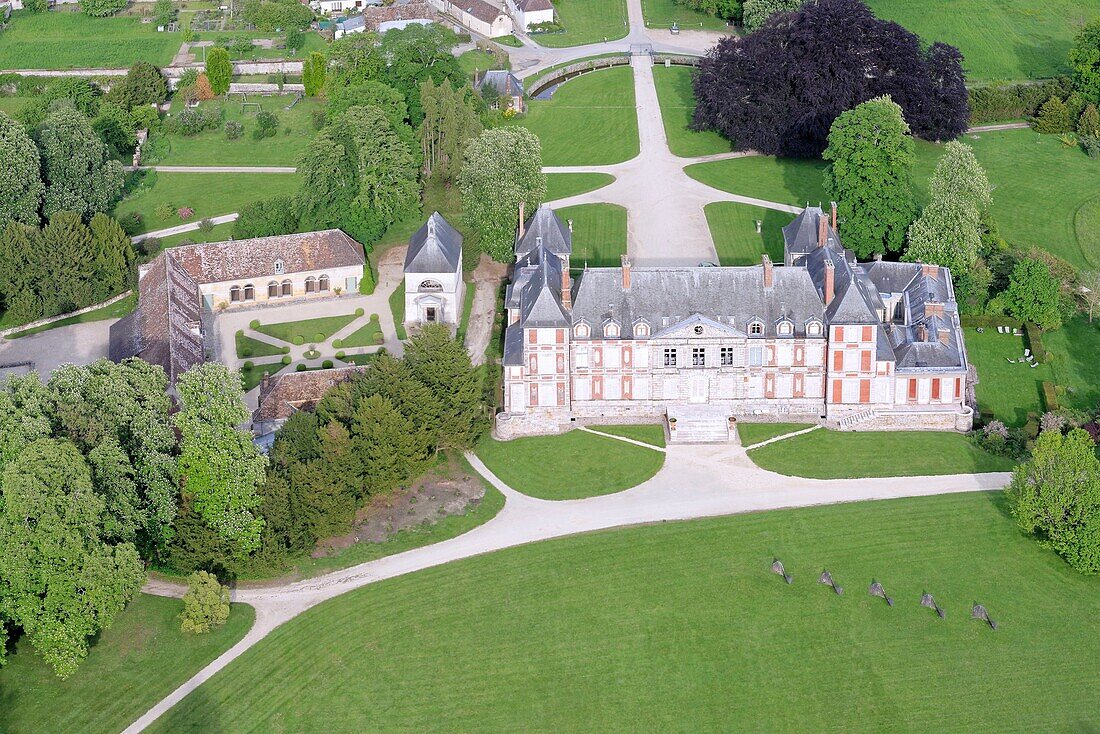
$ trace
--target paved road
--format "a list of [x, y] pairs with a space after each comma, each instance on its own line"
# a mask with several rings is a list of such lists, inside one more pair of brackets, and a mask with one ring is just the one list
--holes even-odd
[[[151, 237], [161, 238], [169, 236], [198, 230], [201, 225], [201, 221], [196, 221], [188, 223], [141, 234], [134, 236], [132, 239], [135, 244]], [[235, 212], [227, 214], [208, 218], [215, 225], [233, 222], [238, 218], [239, 214]]]
[[[763, 510], [865, 500], [999, 489], [1011, 479], [1008, 473], [995, 474], [822, 481], [787, 477], [764, 471], [752, 464], [741, 447], [732, 445], [668, 446], [665, 466], [650, 480], [626, 492], [581, 500], [554, 502], [525, 497], [503, 483], [472, 454], [467, 456], [473, 467], [506, 496], [506, 505], [494, 519], [459, 537], [314, 578], [277, 587], [234, 590], [233, 600], [254, 606], [257, 620], [246, 636], [126, 729], [126, 734], [139, 733], [180, 700], [283, 623], [322, 602], [362, 586], [454, 561], [522, 544], [602, 529], [671, 520], [682, 520]], [[144, 591], [164, 596], [179, 596], [182, 590], [176, 584], [150, 582]]]
[[62, 364], [69, 363], [84, 365], [108, 356], [109, 340], [109, 327], [119, 319], [106, 319], [58, 327], [35, 334], [14, 339], [0, 339], [0, 365], [30, 361], [34, 363], [36, 369], [44, 379], [48, 379], [51, 372]]
[[163, 166], [157, 165], [143, 166], [128, 166], [126, 170], [152, 170], [160, 172], [177, 173], [234, 173], [257, 174], [291, 174], [296, 173], [296, 167], [274, 166]]

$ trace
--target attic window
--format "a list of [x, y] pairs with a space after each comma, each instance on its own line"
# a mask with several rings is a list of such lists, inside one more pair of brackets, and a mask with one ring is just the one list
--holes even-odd
[[285, 264], [283, 260], [277, 259], [274, 264], [274, 273], [277, 275], [281, 275], [285, 274]]
[[589, 333], [589, 329], [587, 324], [579, 323], [575, 327], [575, 336], [583, 338], [588, 337]]
[[753, 321], [749, 327], [749, 331], [750, 335], [754, 335], [758, 336], [763, 334], [763, 324], [758, 321]]
[[635, 325], [634, 330], [635, 336], [642, 337], [648, 336], [650, 332], [649, 325], [646, 323], [642, 322]]
[[821, 323], [814, 321], [809, 323], [807, 327], [807, 334], [812, 336], [816, 336], [821, 334]]
[[778, 335], [788, 336], [792, 334], [793, 330], [793, 325], [788, 321], [784, 320], [779, 323], [778, 328]]
[[605, 337], [618, 337], [620, 333], [620, 328], [618, 324], [614, 323], [609, 323], [605, 326], [604, 333]]

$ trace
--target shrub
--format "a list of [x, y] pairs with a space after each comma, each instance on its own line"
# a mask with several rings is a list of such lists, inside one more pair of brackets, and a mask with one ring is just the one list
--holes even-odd
[[199, 222], [199, 231], [204, 234], [208, 234], [212, 232], [215, 225], [209, 218], [205, 218]]
[[304, 337], [300, 335], [297, 335], [292, 338], [292, 343], [297, 346], [304, 345], [305, 341]]
[[332, 347], [335, 348], [340, 348], [342, 345], [342, 341], [339, 339], [334, 339], [332, 342]]
[[281, 348], [281, 352], [284, 354], [289, 354], [290, 352], [290, 347], [285, 346]]
[[1041, 330], [1034, 323], [1025, 323], [1023, 328], [1026, 341], [1029, 348], [1036, 361], [1043, 363], [1047, 363], [1049, 356], [1043, 343]]
[[365, 310], [361, 307], [356, 309], [354, 313], [356, 317], [361, 317], [365, 314]]
[[315, 108], [311, 113], [311, 124], [314, 130], [319, 130], [324, 127], [326, 120], [326, 114], [324, 108]]
[[177, 214], [181, 220], [186, 221], [193, 217], [194, 213], [193, 208], [189, 207], [182, 207], [177, 210]]
[[197, 571], [188, 578], [188, 590], [183, 598], [183, 610], [180, 616], [183, 632], [204, 633], [226, 622], [230, 614], [229, 589], [221, 585], [215, 576], [204, 571]]
[[121, 218], [120, 223], [126, 233], [132, 236], [141, 232], [143, 220], [142, 215], [136, 210], [125, 215]]
[[249, 361], [245, 361], [242, 366], [242, 369], [246, 371], [250, 371], [255, 368], [253, 362]]
[[1041, 394], [1043, 403], [1047, 413], [1042, 417], [1046, 418], [1046, 415], [1059, 409], [1056, 387], [1053, 382], [1045, 381], [1041, 384], [1042, 390]]
[[227, 120], [224, 125], [224, 129], [225, 137], [229, 140], [234, 140], [239, 139], [243, 131], [243, 127], [240, 122], [233, 120]]
[[296, 367], [296, 371], [299, 372], [305, 372], [307, 368], [305, 364], [299, 363]]
[[341, 360], [343, 360], [346, 356], [344, 351], [337, 351], [335, 354], [335, 358]]
[[969, 104], [971, 112], [971, 123], [975, 125], [980, 124], [1032, 117], [1038, 112], [1040, 106], [1054, 95], [1064, 99], [1072, 90], [1072, 81], [1066, 76], [1036, 84], [1028, 83], [1015, 84], [1001, 83], [973, 88], [969, 90]]
[[176, 214], [176, 207], [168, 203], [164, 203], [155, 207], [154, 214], [161, 219], [168, 219], [172, 217]]
[[159, 112], [154, 106], [135, 106], [130, 112], [130, 119], [133, 126], [136, 130], [145, 129], [149, 129], [155, 126], [160, 120]]
[[254, 139], [258, 140], [276, 135], [279, 123], [278, 119], [274, 114], [262, 109], [256, 116], [257, 126], [251, 134]]
[[322, 368], [327, 369], [332, 369], [334, 365], [333, 360], [327, 359], [322, 362]]
[[287, 355], [282, 358], [281, 363], [285, 366], [291, 364], [292, 358], [288, 355]]
[[1040, 134], [1059, 134], [1072, 131], [1073, 125], [1069, 110], [1065, 103], [1058, 96], [1053, 96], [1041, 107], [1033, 125], [1033, 129]]
[[[1061, 432], [1066, 424], [1066, 419], [1062, 416], [1049, 410], [1040, 417], [1040, 432], [1051, 431], [1056, 431]], [[1044, 382], [1044, 392], [1050, 383]], [[1053, 384], [1051, 387], [1053, 393]]]
[[159, 238], [155, 237], [149, 237], [142, 240], [138, 247], [141, 252], [145, 255], [152, 255], [158, 252], [161, 247], [161, 242]]
[[249, 324], [249, 328], [252, 330], [258, 330], [261, 325], [260, 321], [254, 318]]
[[1079, 143], [1082, 149], [1090, 159], [1095, 159], [1100, 158], [1100, 136], [1083, 135], [1079, 137]]

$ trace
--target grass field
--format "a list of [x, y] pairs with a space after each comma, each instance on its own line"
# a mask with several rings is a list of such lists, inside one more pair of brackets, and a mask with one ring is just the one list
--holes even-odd
[[[721, 265], [726, 266], [759, 264], [761, 255], [766, 252], [774, 262], [783, 262], [783, 246], [782, 227], [791, 222], [794, 216], [784, 212], [732, 202], [717, 202], [705, 205], [704, 210]], [[756, 221], [761, 221], [761, 233], [756, 233]]]
[[283, 341], [292, 343], [297, 340], [301, 343], [320, 343], [325, 341], [335, 333], [359, 317], [354, 314], [342, 315], [267, 324], [262, 323], [254, 330]]
[[[521, 438], [503, 442], [487, 438], [478, 445], [476, 454], [496, 476], [514, 489], [530, 496], [550, 500], [576, 499], [618, 492], [640, 484], [654, 475], [662, 466], [664, 457], [662, 453], [613, 439], [581, 431], [571, 431], [560, 435]], [[562, 469], [561, 457], [569, 456], [567, 468]]]
[[20, 109], [29, 101], [30, 97], [10, 96], [0, 96], [0, 111], [6, 114], [13, 119]]
[[748, 451], [750, 459], [762, 468], [786, 475], [822, 479], [937, 475], [1002, 471], [1009, 471], [1015, 466], [1011, 460], [986, 453], [975, 447], [966, 436], [956, 433], [907, 431], [885, 432], [841, 432], [829, 430], [818, 430]]
[[507, 69], [511, 67], [510, 60], [505, 56], [503, 62], [494, 54], [487, 51], [475, 49], [462, 53], [458, 58], [459, 65], [466, 74], [468, 78], [472, 81], [476, 72], [482, 73], [487, 70], [500, 69]]
[[154, 24], [142, 24], [137, 17], [94, 18], [78, 12], [57, 11], [34, 14], [27, 11], [16, 11], [12, 16], [9, 27], [0, 34], [0, 69], [125, 68], [138, 61], [148, 61], [159, 66], [168, 66], [181, 44], [181, 35], [177, 33], [158, 33]]
[[368, 323], [351, 334], [347, 337], [339, 340], [339, 345], [334, 342], [333, 347], [341, 349], [372, 346], [376, 346], [382, 343], [383, 336], [379, 322], [379, 318], [377, 314], [372, 314]]
[[251, 368], [247, 368], [243, 366], [239, 369], [242, 379], [242, 383], [246, 392], [251, 390], [258, 386], [263, 379], [265, 375], [273, 375], [283, 370], [285, 366], [280, 362], [276, 362], [271, 364], [255, 365]]
[[[296, 176], [281, 174], [253, 174], [167, 173], [159, 172], [152, 188], [136, 192], [118, 203], [112, 215], [120, 219], [132, 211], [139, 211], [143, 218], [142, 232], [153, 231], [238, 211], [242, 206], [258, 199], [279, 195], [290, 195], [296, 192], [299, 182]], [[189, 207], [194, 210], [194, 214], [186, 223], [174, 214], [169, 217], [157, 216], [155, 209], [162, 204], [169, 204], [175, 209]], [[199, 242], [201, 233], [197, 231], [184, 236]]]
[[738, 422], [736, 427], [741, 445], [747, 447], [778, 436], [809, 428], [811, 424], [791, 423], [754, 423]]
[[[279, 119], [279, 128], [276, 135], [257, 141], [251, 137], [255, 125], [256, 109], [250, 106], [245, 113], [238, 95], [227, 101], [214, 100], [202, 103], [220, 110], [224, 120], [233, 120], [241, 123], [244, 129], [243, 133], [237, 140], [227, 140], [222, 126], [190, 137], [179, 135], [163, 135], [150, 141], [150, 154], [144, 162], [150, 165], [243, 166], [294, 166], [297, 158], [317, 132], [311, 125], [312, 110], [321, 108], [321, 103], [313, 99], [303, 99], [290, 110], [284, 109], [295, 99], [291, 94], [267, 97], [253, 96], [248, 99], [249, 104], [255, 102]], [[182, 102], [177, 98], [173, 103], [173, 114], [183, 110]]]
[[591, 267], [618, 267], [621, 263], [621, 256], [627, 252], [627, 208], [614, 204], [599, 203], [573, 206], [555, 210], [559, 217], [564, 221], [573, 220], [573, 250], [571, 258], [571, 268], [583, 268], [586, 264]]
[[1060, 403], [1079, 410], [1095, 410], [1100, 402], [1100, 318], [1089, 324], [1086, 317], [1079, 317], [1067, 323], [1059, 330], [1043, 334], [1043, 343], [1052, 358], [1051, 367], [1056, 385], [1066, 390], [1058, 395]]
[[10, 734], [38, 732], [70, 732], [116, 734], [230, 646], [237, 642], [252, 624], [254, 613], [251, 607], [234, 603], [227, 623], [208, 634], [190, 635], [181, 632], [178, 617], [183, 605], [180, 600], [139, 594], [108, 630], [101, 633], [76, 673], [62, 682], [35, 653], [25, 638], [0, 672], [0, 730]]
[[653, 70], [654, 80], [669, 148], [674, 155], [682, 157], [694, 157], [731, 151], [730, 142], [717, 133], [711, 131], [697, 132], [689, 129], [695, 107], [695, 103], [691, 84], [693, 71], [691, 67], [677, 66], [668, 67], [655, 66]]
[[921, 36], [926, 43], [941, 41], [957, 46], [965, 56], [964, 66], [971, 81], [1038, 78], [1054, 76], [1064, 71], [1066, 57], [1075, 34], [1085, 22], [1098, 16], [1095, 0], [1048, 0], [1040, 4], [1026, 0], [934, 0], [868, 0], [868, 4], [878, 17], [898, 22]]
[[270, 344], [267, 342], [258, 340], [247, 335], [242, 332], [235, 334], [235, 348], [238, 359], [247, 359], [260, 358], [284, 354], [289, 352], [289, 347], [281, 347]]
[[[993, 186], [993, 211], [1002, 235], [1011, 243], [1022, 246], [1034, 245], [1046, 249], [1080, 268], [1100, 268], [1100, 250], [1095, 245], [1095, 232], [1084, 230], [1084, 240], [1075, 228], [1075, 221], [1091, 222], [1092, 201], [1097, 198], [1097, 166], [1076, 148], [1066, 149], [1056, 136], [1041, 136], [1027, 129], [968, 135], [962, 140], [973, 147]], [[750, 157], [692, 165], [685, 170], [693, 178], [722, 190], [772, 201], [802, 206], [827, 201], [822, 182], [824, 161]], [[918, 161], [914, 170], [914, 180], [920, 199], [924, 197], [929, 177], [941, 152], [940, 146], [917, 141]], [[1077, 213], [1086, 206], [1086, 214], [1082, 220]]]
[[613, 425], [591, 426], [592, 429], [606, 433], [624, 437], [659, 447], [665, 447], [665, 433], [663, 425], [638, 424], [634, 425], [626, 424], [622, 425]]
[[[39, 333], [58, 328], [77, 324], [124, 317], [133, 311], [137, 304], [137, 294], [132, 294], [113, 304], [79, 315], [60, 320], [46, 325], [35, 327], [7, 335], [4, 339], [14, 339]], [[0, 320], [0, 328], [8, 328], [1, 318]]]
[[[1027, 420], [1028, 412], [1042, 413], [1042, 407], [1040, 402], [1041, 382], [1051, 379], [1052, 374], [1050, 365], [1042, 364], [1035, 368], [1019, 363], [1025, 348], [1023, 338], [997, 333], [996, 328], [986, 328], [981, 335], [974, 328], [966, 327], [964, 335], [969, 359], [977, 370], [979, 381], [975, 387], [980, 411], [992, 411], [995, 417], [1010, 426], [1022, 426]], [[1017, 360], [1016, 364], [1009, 364], [1008, 359]]]
[[187, 241], [196, 243], [228, 241], [232, 236], [233, 222], [216, 225], [209, 233], [204, 233], [198, 230], [160, 238], [161, 248], [175, 247]]
[[542, 146], [542, 157], [544, 166], [589, 165], [603, 165], [623, 162], [638, 155], [640, 149], [632, 70], [628, 67], [617, 67], [588, 73], [565, 83], [557, 90], [551, 100], [530, 100], [527, 115], [514, 118], [506, 124], [523, 125], [539, 136]]
[[[1091, 622], [1100, 603], [1100, 586], [1020, 534], [1005, 513], [999, 493], [969, 493], [768, 512], [592, 533], [487, 554], [371, 585], [322, 604], [275, 630], [154, 725], [153, 731], [317, 731], [412, 731], [762, 731], [791, 732], [922, 731], [1092, 731], [1100, 721], [1100, 638]], [[996, 632], [968, 616], [977, 600], [1001, 625]], [[816, 581], [824, 566], [847, 591], [840, 597]], [[866, 593], [873, 578], [897, 601], [893, 608]], [[943, 620], [917, 602], [927, 590], [947, 612]], [[795, 579], [788, 587], [768, 569], [778, 556]]]
[[565, 173], [561, 174], [547, 174], [547, 190], [546, 201], [553, 201], [573, 196], [599, 189], [613, 182], [614, 176], [602, 173]]
[[532, 40], [543, 46], [552, 47], [568, 47], [620, 39], [627, 35], [628, 27], [626, 5], [625, 0], [561, 0], [554, 4], [558, 20], [565, 29], [565, 33], [555, 34], [540, 34], [529, 36]]
[[642, 8], [645, 25], [652, 28], [669, 28], [676, 22], [680, 28], [724, 31], [735, 33], [734, 29], [727, 27], [726, 23], [713, 15], [692, 10], [672, 0], [642, 0]]

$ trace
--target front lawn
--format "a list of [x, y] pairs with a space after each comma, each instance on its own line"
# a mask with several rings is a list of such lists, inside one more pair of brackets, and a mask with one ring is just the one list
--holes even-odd
[[1100, 318], [1090, 324], [1086, 317], [1077, 317], [1056, 331], [1044, 333], [1043, 344], [1052, 358], [1051, 367], [1055, 382], [1059, 389], [1059, 400], [1062, 405], [1081, 410], [1095, 410], [1100, 402]]
[[272, 363], [252, 366], [242, 365], [240, 371], [243, 385], [245, 392], [250, 391], [258, 386], [262, 381], [265, 376], [274, 375], [285, 368], [281, 361]]
[[613, 175], [602, 173], [561, 173], [557, 174], [547, 174], [547, 194], [545, 200], [551, 202], [596, 190], [608, 185], [615, 180]]
[[404, 281], [402, 280], [390, 295], [388, 300], [395, 324], [395, 332], [398, 339], [404, 341], [407, 337], [407, 333], [404, 325], [405, 315], [405, 290]]
[[665, 433], [663, 425], [655, 424], [641, 424], [633, 425], [625, 424], [623, 425], [608, 425], [590, 426], [593, 430], [624, 437], [658, 447], [665, 447]]
[[[137, 293], [131, 294], [112, 304], [83, 314], [67, 318], [48, 324], [24, 330], [7, 335], [4, 339], [14, 339], [39, 333], [57, 328], [83, 323], [111, 319], [119, 319], [131, 313], [137, 307]], [[3, 323], [3, 319], [0, 319], [0, 328], [7, 328]]]
[[343, 315], [315, 318], [296, 321], [267, 324], [252, 322], [254, 330], [285, 342], [299, 344], [319, 344], [328, 340], [332, 335], [352, 322], [362, 314], [347, 314]]
[[289, 353], [289, 347], [280, 347], [248, 336], [241, 330], [235, 334], [235, 346], [238, 359], [247, 359], [269, 357]]
[[[249, 95], [245, 106], [240, 95], [235, 94], [226, 100], [212, 100], [201, 103], [200, 110], [207, 107], [220, 111], [223, 122], [217, 129], [205, 131], [190, 137], [176, 134], [154, 136], [150, 141], [142, 163], [149, 165], [231, 166], [294, 166], [297, 158], [318, 131], [313, 127], [312, 114], [323, 106], [317, 99], [304, 98], [286, 110], [295, 99], [295, 95], [281, 95], [271, 96]], [[275, 115], [280, 123], [276, 135], [258, 140], [253, 139], [252, 133], [256, 126], [257, 109], [252, 103], [260, 104], [260, 108]], [[243, 133], [235, 140], [228, 140], [224, 131], [224, 121], [237, 121], [243, 126]], [[184, 109], [182, 99], [173, 99], [171, 114], [177, 114]]]
[[989, 454], [975, 447], [964, 434], [928, 431], [864, 432], [843, 432], [821, 429], [748, 451], [748, 455], [760, 468], [786, 475], [822, 479], [915, 476], [1010, 471], [1015, 464], [1009, 459]]
[[795, 423], [753, 423], [737, 422], [736, 429], [742, 446], [748, 447], [772, 438], [810, 428], [811, 424]]
[[178, 617], [182, 609], [181, 600], [140, 594], [118, 616], [111, 628], [99, 634], [77, 672], [61, 681], [23, 638], [0, 670], [0, 730], [13, 734], [36, 732], [70, 732], [116, 734], [245, 635], [255, 618], [252, 606], [233, 604], [228, 623], [204, 635], [183, 634]]
[[640, 484], [653, 476], [663, 465], [664, 457], [662, 453], [614, 439], [582, 431], [571, 431], [560, 435], [519, 438], [509, 441], [497, 441], [488, 436], [477, 447], [476, 454], [497, 477], [514, 489], [530, 496], [550, 500], [577, 499], [618, 492]]
[[731, 34], [735, 33], [734, 29], [730, 27], [722, 20], [713, 15], [693, 10], [673, 0], [641, 0], [644, 21], [646, 26], [652, 28], [670, 28], [674, 23], [683, 29], [724, 31]]
[[694, 157], [731, 151], [730, 142], [716, 132], [710, 131], [697, 132], [689, 129], [695, 108], [695, 102], [692, 86], [693, 68], [682, 66], [654, 66], [653, 75], [669, 149], [674, 155], [682, 157]]
[[154, 24], [142, 24], [138, 17], [122, 16], [99, 18], [65, 10], [51, 12], [33, 13], [26, 11], [13, 12], [8, 28], [0, 34], [0, 69], [126, 68], [138, 61], [147, 61], [162, 67], [170, 63], [181, 45], [181, 33], [158, 33]]
[[[969, 493], [766, 512], [589, 533], [480, 555], [371, 585], [323, 603], [278, 628], [174, 708], [152, 731], [499, 731], [626, 731], [924, 732], [1092, 731], [1100, 722], [1100, 638], [1093, 622], [1100, 603], [1100, 585], [1021, 534], [1007, 516], [999, 493]], [[996, 632], [969, 614], [978, 601], [1000, 625]], [[893, 608], [866, 592], [873, 578], [896, 600]], [[826, 567], [846, 592], [840, 597], [816, 580]], [[918, 603], [926, 591], [946, 610], [945, 620]], [[795, 577], [790, 587], [769, 570], [775, 557]]]
[[[962, 141], [973, 147], [993, 186], [993, 212], [1002, 235], [1011, 243], [1023, 246], [1034, 245], [1048, 250], [1079, 268], [1100, 268], [1100, 252], [1093, 246], [1095, 234], [1087, 230], [1076, 230], [1078, 212], [1096, 197], [1097, 165], [1077, 148], [1067, 148], [1053, 135], [1040, 136], [1030, 130], [1022, 129], [965, 135]], [[829, 201], [822, 184], [825, 165], [821, 160], [783, 159], [760, 156], [691, 165], [685, 171], [693, 178], [724, 191], [797, 206]], [[942, 151], [940, 146], [917, 140], [918, 160], [913, 173], [919, 199], [924, 200], [928, 180]]]
[[571, 259], [571, 268], [583, 268], [586, 264], [591, 267], [618, 267], [621, 263], [621, 256], [627, 252], [627, 209], [615, 204], [599, 203], [578, 205], [555, 210], [559, 217], [566, 222], [573, 220], [573, 249]]
[[511, 69], [511, 62], [506, 55], [503, 62], [494, 54], [488, 51], [475, 49], [462, 53], [458, 58], [458, 63], [470, 81], [474, 80], [475, 73], [482, 74], [488, 70]]
[[991, 411], [995, 418], [1011, 426], [1022, 426], [1027, 420], [1028, 413], [1042, 413], [1042, 406], [1040, 400], [1042, 382], [1051, 379], [1051, 366], [1042, 364], [1033, 369], [1026, 363], [1020, 364], [1025, 348], [1024, 338], [997, 332], [996, 327], [986, 327], [981, 335], [972, 327], [966, 327], [964, 335], [969, 360], [976, 368], [979, 381], [975, 387], [980, 411]]
[[334, 340], [333, 348], [340, 349], [374, 346], [382, 344], [384, 339], [377, 314], [372, 314], [367, 324], [363, 326], [345, 338], [338, 340]]
[[545, 47], [570, 47], [620, 39], [627, 35], [628, 31], [627, 13], [625, 0], [566, 0], [555, 3], [556, 14], [559, 22], [565, 29], [564, 33], [533, 34], [528, 37], [535, 42]]
[[527, 113], [505, 122], [510, 125], [523, 125], [539, 136], [542, 147], [542, 160], [544, 166], [606, 165], [623, 162], [637, 156], [640, 150], [632, 68], [626, 66], [589, 72], [562, 84], [550, 100], [529, 100]]
[[[737, 266], [759, 264], [763, 253], [767, 253], [774, 263], [784, 262], [784, 249], [782, 228], [791, 222], [794, 216], [785, 212], [732, 202], [716, 202], [705, 205], [704, 210], [719, 259], [719, 263], [724, 266]], [[761, 221], [761, 233], [757, 232], [757, 221]]]
[[1016, 80], [1051, 77], [1065, 72], [1065, 60], [1074, 36], [1085, 22], [1096, 17], [1096, 0], [1047, 0], [1041, 3], [1023, 0], [869, 0], [868, 4], [878, 17], [897, 22], [921, 36], [927, 44], [940, 41], [957, 46], [966, 58], [963, 63], [969, 81]]
[[[299, 182], [296, 176], [283, 174], [266, 174], [244, 173], [231, 174], [213, 173], [179, 173], [145, 172], [146, 180], [154, 181], [150, 188], [138, 187], [117, 204], [112, 214], [119, 219], [134, 211], [140, 212], [143, 220], [140, 232], [154, 231], [239, 211], [243, 206], [256, 200], [278, 195], [292, 195], [297, 191]], [[174, 211], [170, 216], [161, 216], [156, 210], [164, 203], [176, 210], [188, 206], [195, 211], [188, 220], [181, 220]], [[186, 237], [197, 241], [202, 233], [196, 232]]]

